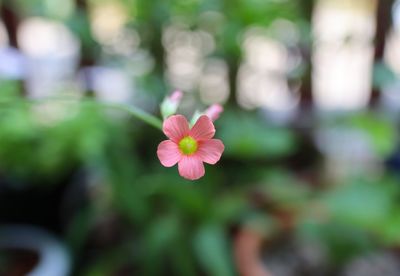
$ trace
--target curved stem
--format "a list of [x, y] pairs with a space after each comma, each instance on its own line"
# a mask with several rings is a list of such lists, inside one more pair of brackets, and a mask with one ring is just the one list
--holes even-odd
[[162, 121], [156, 117], [144, 111], [133, 106], [121, 104], [108, 103], [100, 102], [96, 102], [94, 103], [98, 103], [103, 106], [116, 109], [127, 112], [128, 113], [138, 119], [160, 130], [162, 130]]
[[[109, 108], [116, 109], [121, 111], [126, 112], [132, 116], [152, 126], [162, 131], [162, 120], [134, 106], [125, 104], [111, 103], [104, 102], [91, 100], [87, 100], [83, 99], [84, 100], [77, 100], [78, 103], [85, 104], [96, 104], [105, 108]], [[46, 102], [57, 101], [74, 101], [74, 99], [52, 98], [47, 98], [43, 99], [37, 99], [23, 100], [24, 103], [38, 104]], [[7, 102], [1, 102], [4, 104]]]

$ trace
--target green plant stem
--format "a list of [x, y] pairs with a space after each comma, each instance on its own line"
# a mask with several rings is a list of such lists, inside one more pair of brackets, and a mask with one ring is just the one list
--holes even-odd
[[[91, 104], [98, 105], [102, 107], [107, 108], [119, 110], [125, 112], [138, 119], [162, 131], [162, 120], [134, 106], [125, 104], [110, 103], [98, 101], [91, 100], [87, 100], [76, 100], [77, 103], [84, 104]], [[25, 103], [30, 104], [38, 104], [48, 102], [62, 102], [75, 101], [74, 99], [50, 98], [46, 98], [44, 99], [24, 100]], [[13, 102], [0, 102], [0, 103], [5, 104], [9, 104]]]
[[160, 130], [162, 130], [162, 121], [158, 118], [134, 106], [122, 104], [107, 103], [101, 102], [95, 102], [93, 103], [98, 103], [102, 106], [106, 107], [120, 110], [128, 113], [134, 117], [156, 128]]

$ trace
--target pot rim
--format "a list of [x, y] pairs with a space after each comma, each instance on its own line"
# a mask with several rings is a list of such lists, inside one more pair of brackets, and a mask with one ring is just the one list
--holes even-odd
[[0, 248], [6, 248], [28, 250], [38, 253], [39, 260], [36, 266], [26, 275], [29, 276], [55, 275], [64, 276], [68, 276], [71, 269], [71, 256], [64, 244], [53, 235], [42, 229], [34, 226], [26, 225], [8, 225], [0, 227]]

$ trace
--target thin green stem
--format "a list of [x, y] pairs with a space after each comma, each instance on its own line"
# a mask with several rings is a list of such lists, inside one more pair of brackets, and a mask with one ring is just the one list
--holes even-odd
[[95, 102], [105, 107], [116, 109], [127, 112], [128, 113], [134, 117], [156, 128], [160, 130], [162, 130], [162, 121], [158, 118], [134, 106], [122, 104], [107, 103], [101, 102]]
[[[125, 112], [138, 119], [162, 131], [162, 120], [134, 106], [125, 104], [111, 103], [104, 102], [92, 100], [85, 99], [83, 100], [76, 100], [77, 103], [84, 104], [92, 104], [107, 108], [119, 110]], [[46, 98], [44, 99], [38, 99], [24, 100], [22, 101], [28, 104], [38, 104], [46, 102], [58, 101], [60, 102], [67, 101], [75, 101], [75, 99], [55, 98]], [[8, 104], [13, 102], [0, 102], [0, 103], [4, 104]]]

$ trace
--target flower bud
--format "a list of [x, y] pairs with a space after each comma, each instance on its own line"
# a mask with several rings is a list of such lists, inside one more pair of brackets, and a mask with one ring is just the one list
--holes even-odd
[[175, 114], [178, 108], [180, 103], [183, 96], [183, 94], [182, 92], [177, 90], [178, 91], [174, 91], [171, 95], [167, 96], [161, 104], [160, 108], [161, 112], [161, 114], [165, 120], [167, 118], [170, 116]]
[[217, 120], [224, 109], [223, 108], [220, 104], [214, 104], [209, 107], [208, 107], [204, 113], [213, 121]]

